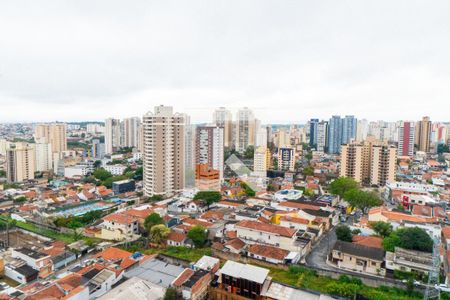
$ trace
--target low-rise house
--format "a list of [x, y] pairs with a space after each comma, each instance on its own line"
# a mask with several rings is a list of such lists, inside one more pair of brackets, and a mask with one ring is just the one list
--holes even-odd
[[395, 247], [395, 252], [386, 252], [386, 268], [389, 270], [394, 271], [396, 270], [404, 272], [412, 272], [426, 274], [433, 268], [432, 257], [432, 253], [428, 253], [420, 251], [410, 250], [399, 247]]
[[120, 241], [125, 239], [130, 238], [134, 235], [139, 233], [139, 224], [137, 219], [124, 213], [115, 213], [103, 217], [103, 222], [101, 225], [101, 234], [100, 238], [107, 240], [111, 240]]
[[180, 232], [173, 230], [169, 233], [169, 234], [166, 239], [166, 242], [168, 246], [184, 246], [187, 239], [187, 237], [185, 233]]
[[370, 247], [349, 242], [340, 241], [338, 240], [335, 244], [327, 260], [330, 263], [341, 269], [358, 272], [381, 276], [384, 276], [386, 272], [384, 261], [385, 253], [382, 249]]
[[253, 244], [248, 247], [247, 252], [249, 257], [260, 260], [268, 262], [275, 264], [294, 264], [298, 262], [301, 257], [299, 252], [293, 252], [275, 247], [264, 245], [257, 244]]
[[228, 249], [226, 250], [232, 253], [238, 254], [242, 252], [246, 245], [246, 243], [240, 239], [238, 238], [236, 238], [229, 241], [224, 244], [224, 249]]
[[298, 250], [298, 245], [296, 245], [296, 235], [297, 229], [285, 227], [277, 225], [264, 223], [256, 221], [247, 220], [243, 220], [234, 225], [237, 232], [237, 237], [242, 240], [246, 242], [251, 244], [256, 243], [275, 246], [285, 250], [294, 251]]
[[39, 278], [45, 278], [53, 273], [53, 264], [50, 255], [44, 253], [38, 252], [29, 248], [22, 247], [20, 248], [13, 248], [11, 253], [11, 257], [20, 259], [24, 261], [31, 267], [39, 272]]

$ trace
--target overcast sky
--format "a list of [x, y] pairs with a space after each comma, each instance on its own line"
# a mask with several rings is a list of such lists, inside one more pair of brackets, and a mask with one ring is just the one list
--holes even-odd
[[351, 114], [371, 120], [419, 119], [422, 115], [430, 115], [433, 121], [450, 121], [450, 0], [400, 1], [335, 1], [242, 1], [182, 1], [120, 1], [6, 0], [0, 2], [0, 122], [23, 121], [65, 121], [102, 120], [107, 117], [141, 116], [157, 104], [173, 105], [176, 111], [190, 113], [194, 122], [209, 122], [215, 107], [226, 106], [234, 110], [244, 105], [253, 108], [257, 117], [264, 123], [280, 123], [301, 122], [313, 117], [328, 119], [333, 114]]

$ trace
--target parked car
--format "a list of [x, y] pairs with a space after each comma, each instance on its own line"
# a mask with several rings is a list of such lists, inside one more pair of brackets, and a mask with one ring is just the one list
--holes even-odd
[[435, 290], [436, 288], [437, 290], [449, 293], [450, 291], [450, 287], [449, 287], [445, 284], [436, 284], [435, 286]]

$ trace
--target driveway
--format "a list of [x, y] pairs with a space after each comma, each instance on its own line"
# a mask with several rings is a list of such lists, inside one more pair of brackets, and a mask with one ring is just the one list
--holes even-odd
[[337, 238], [336, 239], [335, 227], [333, 227], [313, 248], [310, 253], [306, 257], [306, 265], [315, 267], [328, 270], [333, 270], [333, 268], [326, 264], [326, 259], [328, 254], [335, 243]]

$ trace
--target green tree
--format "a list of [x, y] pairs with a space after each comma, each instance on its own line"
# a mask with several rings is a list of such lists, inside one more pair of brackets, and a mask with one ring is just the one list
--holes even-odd
[[304, 168], [303, 171], [303, 175], [308, 176], [313, 176], [314, 174], [314, 168], [312, 166], [308, 166]]
[[442, 144], [438, 144], [437, 151], [438, 154], [446, 153], [450, 152], [449, 147], [448, 145]]
[[254, 157], [254, 150], [255, 152], [254, 146], [251, 145], [249, 146], [245, 149], [243, 156], [244, 154], [244, 158], [249, 159], [253, 159]]
[[16, 203], [23, 203], [27, 201], [27, 198], [24, 196], [19, 196], [21, 197], [14, 198], [13, 202]]
[[197, 225], [191, 228], [188, 233], [188, 237], [192, 240], [195, 246], [199, 248], [204, 246], [205, 243], [207, 239], [207, 231], [204, 227]]
[[103, 181], [111, 177], [113, 177], [113, 175], [109, 172], [102, 168], [98, 168], [93, 172], [93, 176], [97, 179]]
[[170, 287], [168, 288], [167, 289], [165, 293], [164, 300], [176, 300], [177, 298], [177, 293], [175, 288]]
[[0, 177], [6, 177], [6, 171], [2, 170], [0, 170]]
[[93, 165], [95, 169], [99, 168], [102, 164], [103, 163], [99, 160], [97, 160], [93, 163], [95, 164]]
[[386, 222], [380, 221], [369, 224], [371, 227], [376, 233], [376, 234], [384, 238], [388, 236], [392, 233], [393, 228], [391, 224]]
[[337, 239], [341, 241], [352, 242], [352, 233], [350, 228], [346, 225], [340, 225], [336, 227], [336, 233]]
[[149, 232], [153, 226], [161, 224], [164, 224], [164, 221], [162, 217], [157, 213], [153, 213], [151, 214], [145, 218], [144, 225], [145, 229]]
[[359, 185], [358, 184], [353, 178], [347, 177], [339, 177], [331, 183], [330, 188], [330, 192], [333, 194], [338, 195], [342, 198], [346, 192], [350, 190], [357, 189]]
[[353, 189], [346, 191], [344, 194], [344, 199], [353, 207], [355, 207], [361, 209], [362, 211], [366, 211], [366, 209], [372, 207], [377, 206], [382, 204], [382, 202], [378, 196], [375, 192], [369, 192], [357, 189]]
[[409, 228], [401, 228], [394, 231], [388, 236], [383, 240], [383, 248], [387, 251], [393, 252], [395, 249], [395, 247], [399, 247], [411, 250], [414, 250], [426, 252], [432, 252], [433, 246], [433, 241], [426, 231], [418, 227], [411, 227]]
[[222, 196], [220, 192], [216, 191], [200, 191], [194, 196], [194, 200], [203, 200], [209, 206], [214, 203], [219, 202], [222, 198]]
[[240, 183], [241, 188], [243, 188], [246, 195], [246, 196], [250, 197], [254, 197], [256, 194], [254, 190], [250, 188], [250, 187], [247, 183], [243, 182]]
[[167, 237], [170, 232], [170, 229], [163, 224], [159, 224], [151, 227], [150, 232], [150, 239], [153, 243], [158, 244], [159, 244]]

